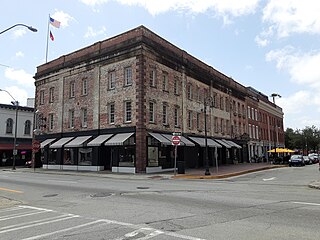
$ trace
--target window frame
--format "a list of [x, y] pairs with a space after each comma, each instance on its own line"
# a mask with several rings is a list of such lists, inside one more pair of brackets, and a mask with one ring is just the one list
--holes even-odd
[[116, 103], [112, 102], [108, 104], [108, 123], [113, 125], [114, 123], [115, 125], [115, 104]]
[[75, 127], [75, 122], [74, 119], [75, 121], [74, 113], [75, 113], [74, 109], [70, 109], [69, 112], [69, 128], [71, 128], [71, 129]]
[[88, 79], [86, 78], [82, 80], [82, 95], [84, 96], [88, 94]]
[[45, 91], [46, 90], [40, 90], [40, 94], [39, 105], [44, 105]]
[[50, 113], [49, 115], [48, 113], [49, 127], [49, 131], [52, 131], [54, 128], [54, 114]]
[[71, 81], [70, 83], [69, 90], [69, 98], [74, 98], [75, 96], [75, 81]]
[[26, 120], [25, 122], [24, 135], [31, 135], [31, 121], [30, 120]]
[[108, 74], [108, 90], [112, 90], [115, 89], [116, 83], [116, 74], [115, 70], [111, 70], [113, 71], [109, 71]]
[[53, 103], [54, 101], [54, 87], [51, 87], [49, 90], [49, 103]]
[[162, 124], [164, 125], [168, 125], [168, 106], [165, 102], [162, 107]]
[[155, 102], [153, 101], [149, 101], [149, 123], [155, 123]]
[[133, 82], [133, 74], [132, 67], [130, 66], [126, 67], [124, 69], [124, 81], [125, 79], [124, 84], [126, 86], [131, 86]]
[[125, 123], [129, 123], [132, 122], [132, 102], [130, 101], [125, 101], [125, 114], [124, 119], [125, 117]]
[[13, 119], [12, 118], [8, 118], [6, 121], [6, 134], [13, 134]]
[[82, 108], [81, 111], [81, 125], [83, 128], [87, 128], [88, 124], [88, 115], [87, 108]]

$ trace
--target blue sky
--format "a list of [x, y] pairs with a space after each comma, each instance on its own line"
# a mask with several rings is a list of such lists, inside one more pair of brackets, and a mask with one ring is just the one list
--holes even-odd
[[[277, 93], [283, 97], [276, 99], [276, 103], [284, 110], [285, 128], [290, 127], [296, 129], [314, 125], [320, 128], [320, 2], [316, 0], [172, 0], [48, 0], [44, 1], [30, 0], [24, 5], [18, 0], [11, 0], [1, 2], [2, 13], [0, 32], [18, 23], [22, 23], [37, 28], [38, 32], [34, 33], [23, 27], [16, 27], [0, 35], [0, 88], [8, 91], [24, 106], [28, 97], [34, 97], [33, 77], [37, 66], [45, 63], [48, 21], [49, 14], [55, 19], [61, 22], [61, 28], [50, 27], [55, 41], [49, 40], [48, 62], [49, 61], [99, 41], [127, 31], [140, 25], [144, 25], [148, 28], [177, 46], [245, 86], [251, 86], [267, 95]], [[0, 92], [0, 103], [9, 104], [12, 99], [4, 92]]]

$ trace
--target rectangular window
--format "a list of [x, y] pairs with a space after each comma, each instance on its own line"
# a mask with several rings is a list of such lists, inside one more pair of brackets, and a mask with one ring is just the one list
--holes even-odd
[[197, 113], [197, 120], [196, 118], [197, 122], [196, 120], [197, 126], [198, 131], [200, 128], [201, 130], [200, 125], [200, 118], [201, 114], [199, 113]]
[[188, 111], [188, 128], [191, 129], [192, 129], [192, 112], [190, 111]]
[[75, 96], [75, 82], [70, 82], [70, 89], [68, 90], [70, 90], [69, 94], [70, 98], [76, 97]]
[[257, 109], [255, 109], [255, 120], [258, 121], [258, 116]]
[[201, 100], [200, 86], [199, 88], [197, 85], [196, 90], [196, 98], [199, 103]]
[[251, 115], [251, 119], [254, 120], [255, 119], [254, 110], [255, 109], [251, 108], [252, 112]]
[[154, 108], [154, 104], [155, 106], [154, 102], [149, 102], [149, 122], [153, 123], [155, 122], [155, 118], [154, 113], [155, 115]]
[[44, 90], [41, 90], [40, 93], [40, 105], [43, 105], [44, 103], [44, 92], [45, 94]]
[[177, 107], [175, 107], [174, 112], [174, 119], [175, 127], [179, 127], [179, 108]]
[[125, 67], [125, 86], [132, 85], [132, 69], [131, 67], [127, 67], [126, 69]]
[[259, 139], [259, 128], [260, 127], [256, 126], [256, 139]]
[[70, 110], [69, 113], [69, 128], [74, 128], [74, 110]]
[[54, 87], [51, 87], [49, 90], [49, 102], [52, 103], [54, 102]]
[[167, 105], [163, 105], [163, 112], [162, 110], [163, 116], [163, 124], [166, 125], [168, 124], [168, 118], [167, 114], [168, 106]]
[[151, 87], [155, 87], [156, 85], [156, 71], [153, 67], [150, 71], [149, 78], [149, 83]]
[[88, 109], [84, 108], [82, 110], [82, 120], [81, 118], [82, 122], [82, 127], [87, 127], [87, 110]]
[[174, 94], [179, 95], [179, 79], [177, 78], [175, 78], [174, 83]]
[[167, 73], [163, 73], [163, 78], [162, 85], [163, 91], [168, 91], [168, 74]]
[[189, 100], [192, 100], [192, 85], [190, 84], [188, 84], [187, 91], [187, 96]]
[[87, 86], [88, 88], [87, 83], [88, 85], [87, 79], [83, 79], [82, 82], [82, 95], [87, 95]]
[[251, 114], [250, 107], [249, 105], [248, 108], [247, 115], [248, 113], [248, 119], [251, 119], [250, 112]]
[[221, 124], [220, 122], [221, 126], [221, 132], [223, 135], [224, 131], [224, 119], [221, 119]]
[[224, 98], [222, 95], [220, 98], [220, 109], [223, 110], [224, 110]]
[[127, 101], [126, 103], [125, 101], [125, 122], [131, 122], [132, 118], [132, 113], [131, 102]]
[[54, 115], [53, 114], [49, 114], [49, 130], [53, 130], [54, 126]]
[[116, 78], [115, 71], [112, 71], [108, 73], [108, 89], [115, 89], [115, 83], [116, 79], [114, 78]]
[[114, 124], [115, 122], [115, 105], [114, 103], [110, 103], [108, 106], [109, 119], [107, 120], [109, 120], [109, 124]]

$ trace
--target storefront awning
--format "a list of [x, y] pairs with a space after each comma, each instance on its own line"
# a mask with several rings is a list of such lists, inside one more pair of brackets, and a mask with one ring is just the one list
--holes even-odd
[[[189, 137], [190, 139], [198, 144], [202, 147], [205, 147], [205, 138], [193, 137]], [[207, 138], [207, 146], [210, 147], [214, 147], [221, 148], [222, 146], [216, 142], [209, 138]]]
[[40, 143], [40, 147], [43, 148], [47, 146], [49, 144], [55, 140], [57, 139], [53, 138], [51, 139], [47, 139]]
[[169, 140], [161, 134], [159, 133], [153, 133], [149, 132], [149, 136], [150, 135], [156, 139], [161, 143], [165, 145], [171, 145], [171, 141]]
[[104, 135], [100, 135], [98, 136], [87, 144], [87, 146], [93, 147], [96, 146], [101, 146], [101, 144], [110, 138], [113, 134], [106, 134]]
[[134, 134], [134, 132], [130, 133], [121, 133], [117, 134], [110, 139], [106, 142], [105, 143], [106, 146], [111, 145], [123, 145], [126, 140]]
[[239, 149], [243, 148], [241, 146], [237, 144], [230, 140], [227, 140], [223, 139], [222, 141], [226, 142], [228, 144], [232, 147], [234, 147]]
[[[195, 144], [190, 141], [183, 136], [180, 136], [180, 146], [195, 146]], [[172, 135], [168, 134], [167, 134], [160, 134], [169, 140], [170, 142], [171, 145], [172, 143], [171, 144]]]
[[221, 145], [227, 148], [231, 148], [232, 146], [222, 140], [218, 139], [213, 139]]
[[66, 144], [65, 147], [70, 147], [68, 148], [77, 147], [83, 147], [85, 142], [93, 136], [80, 136], [78, 137], [77, 137], [71, 141]]
[[73, 139], [75, 137], [65, 137], [67, 138], [62, 138], [60, 139], [56, 142], [49, 146], [51, 147], [48, 148], [62, 148], [63, 146], [64, 145]]

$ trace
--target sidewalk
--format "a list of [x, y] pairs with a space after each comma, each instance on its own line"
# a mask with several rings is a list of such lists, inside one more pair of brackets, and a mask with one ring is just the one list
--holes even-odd
[[[237, 164], [225, 165], [219, 166], [217, 170], [215, 167], [210, 167], [210, 176], [205, 176], [205, 168], [190, 169], [186, 169], [184, 174], [178, 174], [178, 172], [175, 176], [173, 171], [161, 173], [145, 174], [136, 174], [114, 173], [110, 171], [101, 171], [97, 172], [81, 171], [53, 170], [49, 170], [40, 168], [35, 169], [31, 168], [18, 167], [15, 171], [20, 172], [41, 173], [45, 174], [68, 175], [76, 175], [89, 176], [110, 178], [123, 179], [219, 179], [232, 177], [253, 172], [266, 170], [275, 168], [286, 167], [285, 165], [273, 165], [269, 163], [241, 163]], [[9, 167], [1, 167], [2, 171], [14, 171]]]

